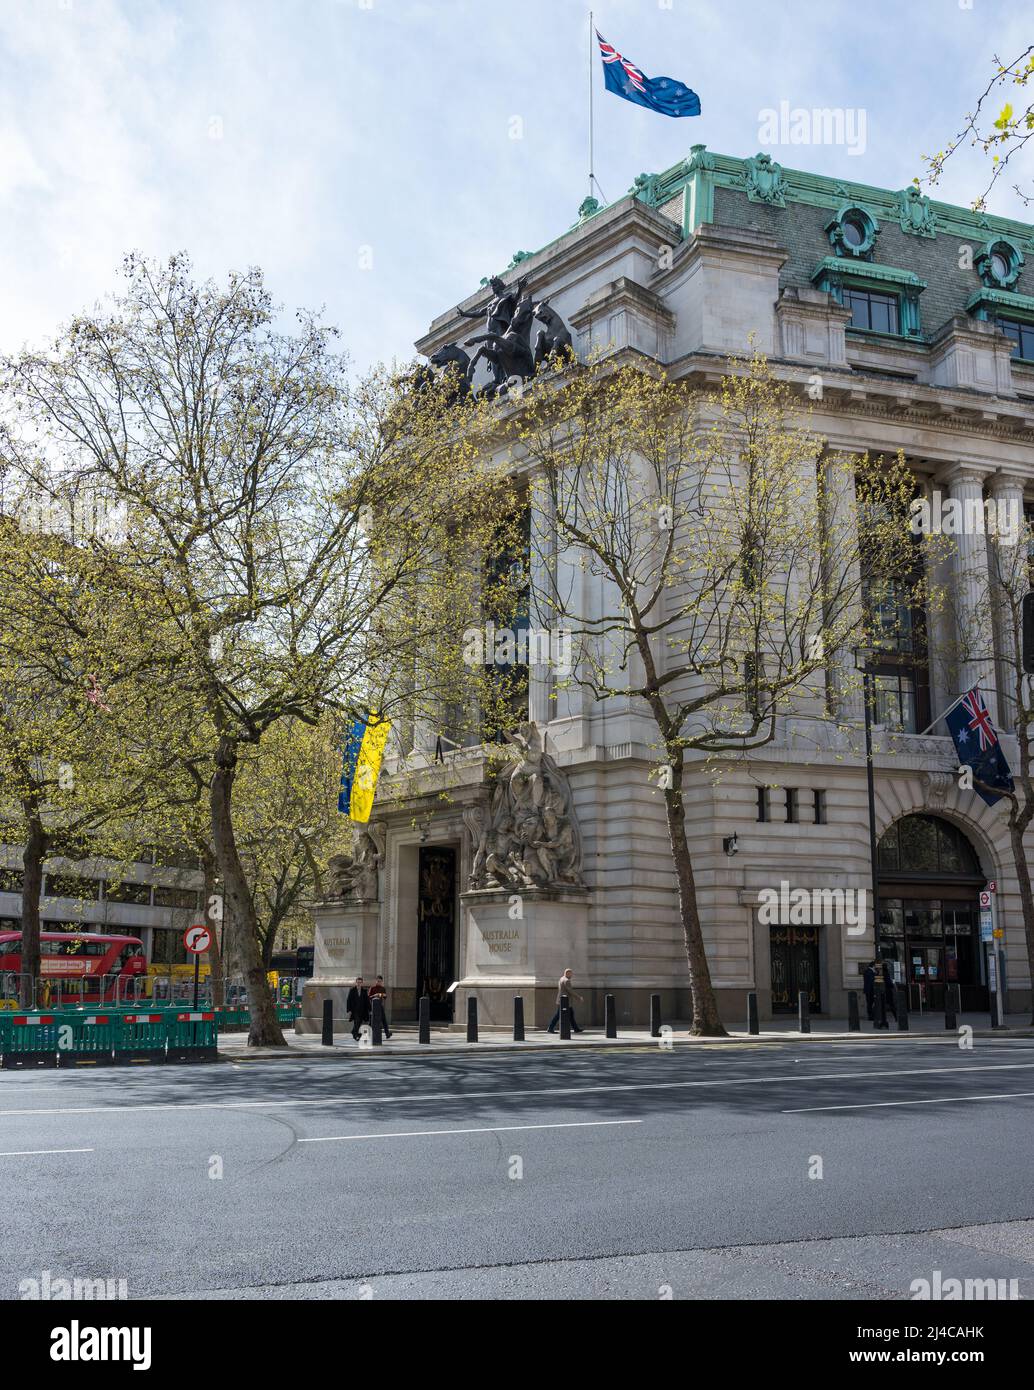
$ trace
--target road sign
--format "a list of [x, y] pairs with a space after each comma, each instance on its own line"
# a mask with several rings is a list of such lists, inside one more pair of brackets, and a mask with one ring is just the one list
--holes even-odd
[[992, 894], [996, 893], [996, 881], [988, 881], [987, 886], [987, 890]]
[[994, 939], [999, 940], [1003, 939], [1004, 935], [1004, 929], [995, 927], [992, 934]]
[[208, 950], [213, 942], [209, 929], [203, 925], [191, 925], [184, 933], [183, 940], [187, 951], [198, 955]]
[[991, 894], [989, 890], [980, 891], [979, 898], [979, 904], [982, 911], [991, 909]]

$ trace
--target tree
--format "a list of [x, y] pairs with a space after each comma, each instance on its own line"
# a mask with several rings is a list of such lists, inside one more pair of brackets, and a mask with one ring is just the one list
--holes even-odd
[[10, 510], [0, 514], [0, 782], [4, 793], [0, 808], [0, 834], [5, 842], [23, 843], [22, 922], [22, 1005], [29, 1008], [34, 982], [40, 975], [40, 905], [44, 866], [48, 856], [133, 858], [138, 851], [140, 833], [159, 795], [169, 798], [160, 751], [148, 736], [147, 688], [137, 678], [126, 643], [128, 633], [121, 593], [105, 585], [89, 548], [59, 530], [41, 530]]
[[[801, 417], [801, 403], [790, 387], [777, 381], [762, 356], [732, 363], [717, 393], [707, 396], [665, 376], [602, 361], [573, 371], [561, 389], [544, 387], [525, 394], [514, 451], [530, 474], [537, 505], [535, 608], [569, 630], [579, 658], [572, 680], [598, 701], [620, 699], [649, 714], [656, 730], [658, 763], [651, 774], [663, 796], [694, 1010], [693, 1031], [699, 1035], [723, 1035], [707, 959], [686, 825], [686, 777], [762, 748], [777, 736], [781, 715], [823, 720], [836, 704], [825, 677], [839, 650], [866, 640], [866, 590], [876, 553], [893, 566], [908, 549], [907, 504], [913, 485], [903, 461], [833, 457]], [[593, 612], [579, 574], [603, 580], [602, 608]], [[856, 509], [859, 496], [867, 503], [861, 526]]]
[[[992, 154], [992, 172], [983, 193], [972, 201], [974, 210], [984, 211], [991, 191], [1010, 165], [1015, 166], [1019, 156], [1034, 136], [1034, 102], [1030, 102], [1028, 89], [1034, 72], [1034, 44], [1010, 61], [1004, 64], [996, 54], [993, 59], [994, 74], [981, 94], [973, 111], [966, 115], [962, 128], [950, 142], [945, 150], [923, 158], [928, 167], [928, 181], [933, 186], [940, 180], [946, 162], [964, 142], [981, 147], [984, 154]], [[1034, 189], [1016, 183], [1013, 189], [1028, 205], [1034, 197]], [[1014, 109], [1010, 96], [1019, 101], [1021, 110]]]
[[7, 365], [6, 390], [12, 416], [3, 451], [23, 476], [89, 478], [125, 508], [125, 533], [103, 553], [137, 620], [134, 641], [148, 642], [178, 716], [161, 737], [185, 730], [179, 756], [190, 758], [205, 744], [211, 841], [226, 899], [228, 944], [246, 972], [252, 1005], [251, 1044], [284, 1045], [265, 979], [255, 902], [242, 863], [234, 798], [243, 756], [284, 720], [316, 724], [327, 709], [347, 718], [431, 714], [465, 679], [455, 619], [476, 610], [480, 593], [476, 557], [497, 512], [495, 491], [476, 454], [477, 431], [462, 428], [484, 405], [454, 398], [455, 388], [378, 373], [351, 385], [330, 329], [302, 313], [295, 334], [282, 332], [259, 271], [231, 276], [226, 287], [194, 284], [184, 256], [159, 266], [130, 255], [124, 265], [125, 288], [109, 307], [75, 319], [47, 353], [27, 352]]

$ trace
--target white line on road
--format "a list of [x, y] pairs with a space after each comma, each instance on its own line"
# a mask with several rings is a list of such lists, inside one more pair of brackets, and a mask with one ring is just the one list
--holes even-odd
[[384, 1139], [402, 1137], [415, 1137], [506, 1132], [520, 1130], [538, 1130], [580, 1127], [600, 1127], [622, 1125], [638, 1125], [643, 1121], [627, 1119], [597, 1122], [571, 1122], [450, 1129], [423, 1131], [391, 1132], [337, 1136], [327, 1136], [298, 1139], [298, 1143], [342, 1142], [352, 1140]]
[[62, 1148], [56, 1149], [21, 1151], [0, 1151], [0, 1157], [25, 1156], [60, 1154], [76, 1154], [94, 1152], [94, 1148]]
[[806, 1084], [831, 1080], [879, 1079], [1020, 1069], [1034, 1070], [1034, 1063], [1006, 1063], [1002, 1064], [972, 1064], [956, 1067], [900, 1069], [846, 1073], [809, 1073], [805, 1071], [780, 1076], [728, 1077], [704, 1080], [622, 1083], [531, 1089], [425, 1093], [403, 1096], [398, 1095], [326, 1097], [294, 1097], [285, 1100], [217, 1101], [37, 1108], [0, 1109], [0, 1117], [73, 1114], [154, 1112], [188, 1110], [258, 1110], [315, 1106], [387, 1104], [422, 1104], [433, 1102], [512, 1099], [668, 1090], [768, 1086], [787, 1083]]
[[966, 1102], [993, 1101], [1018, 1098], [1028, 1098], [1034, 1096], [1034, 1092], [988, 1094], [973, 1096], [961, 1096], [901, 1101], [845, 1104], [811, 1107], [783, 1110], [782, 1114], [811, 1113], [818, 1111], [849, 1110], [868, 1108], [892, 1108], [918, 1105], [951, 1104]]

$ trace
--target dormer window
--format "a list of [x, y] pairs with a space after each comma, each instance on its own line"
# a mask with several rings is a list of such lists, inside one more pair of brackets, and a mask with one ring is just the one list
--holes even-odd
[[1012, 242], [1004, 238], [999, 238], [989, 241], [975, 259], [974, 264], [984, 284], [990, 288], [1008, 289], [1014, 285], [1018, 278], [1024, 262], [1023, 254]]
[[837, 255], [859, 259], [871, 258], [879, 230], [876, 220], [863, 208], [853, 205], [845, 205], [826, 226], [825, 230]]

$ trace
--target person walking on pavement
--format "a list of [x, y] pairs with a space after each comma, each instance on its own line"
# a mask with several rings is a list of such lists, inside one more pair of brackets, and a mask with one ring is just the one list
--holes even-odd
[[[889, 959], [885, 959], [882, 964], [885, 996], [885, 1004], [887, 1014], [893, 1015], [896, 1023], [897, 1019], [895, 993], [895, 984], [892, 964]], [[889, 1022], [885, 1025], [889, 1028]]]
[[575, 999], [582, 1003], [582, 996], [573, 991], [572, 982], [572, 968], [566, 968], [558, 983], [557, 1004], [556, 1011], [547, 1028], [547, 1032], [554, 1033], [560, 1018], [563, 1001], [566, 996], [568, 1000], [570, 1024], [572, 1032], [579, 1033], [584, 1031], [577, 1025], [571, 1001]]
[[874, 996], [877, 962], [871, 961], [866, 967], [863, 973], [863, 988], [866, 1004], [867, 1017], [870, 1022], [874, 1020]]
[[373, 984], [369, 987], [368, 994], [370, 1002], [371, 1016], [374, 999], [379, 997], [381, 1001], [384, 1036], [389, 1039], [391, 1035], [386, 1009], [387, 994], [382, 975], [378, 975]]
[[346, 1001], [346, 1009], [349, 1018], [352, 1023], [352, 1035], [354, 1040], [359, 1041], [361, 1027], [369, 1022], [370, 1014], [370, 1004], [369, 995], [364, 985], [362, 977], [357, 977], [355, 983], [350, 989]]

